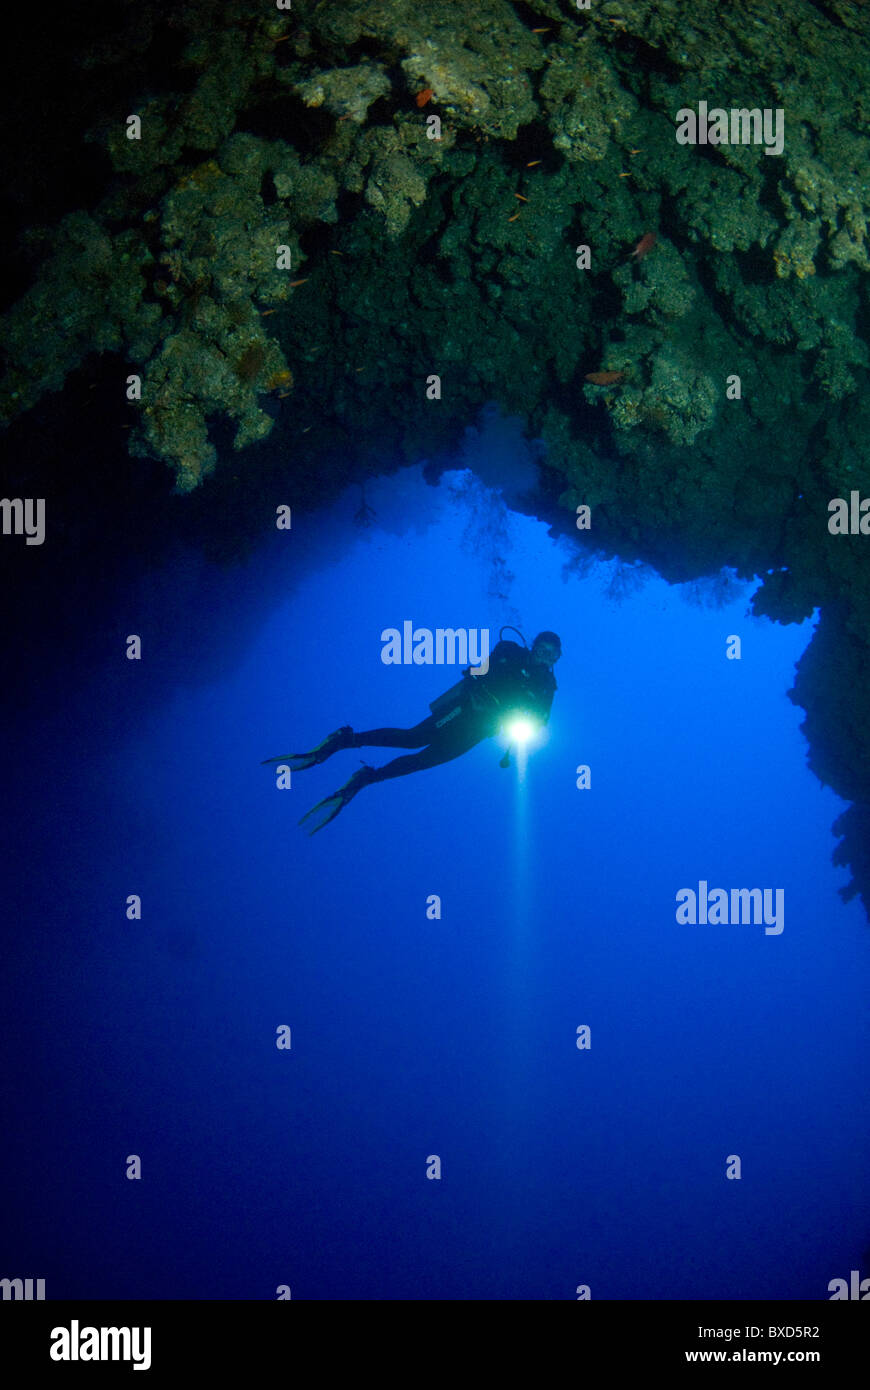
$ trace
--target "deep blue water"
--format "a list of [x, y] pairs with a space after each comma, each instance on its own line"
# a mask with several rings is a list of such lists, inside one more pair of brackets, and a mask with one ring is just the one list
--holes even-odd
[[[6, 1275], [46, 1277], [48, 1297], [273, 1299], [284, 1284], [296, 1299], [573, 1299], [585, 1283], [594, 1299], [828, 1298], [827, 1283], [861, 1265], [870, 1237], [865, 1079], [870, 936], [859, 902], [842, 905], [830, 826], [844, 805], [806, 770], [800, 711], [785, 697], [813, 624], [783, 628], [748, 616], [749, 585], [675, 587], [612, 562], [576, 566], [576, 548], [510, 508], [487, 484], [505, 476], [508, 497], [532, 477], [532, 456], [492, 418], [435, 488], [415, 468], [367, 487], [372, 525], [357, 525], [358, 493], [276, 535], [265, 515], [263, 540], [243, 567], [219, 568], [187, 554], [140, 584], [96, 678], [48, 668], [52, 715], [22, 722], [8, 773], [17, 809], [8, 830], [5, 896], [15, 928], [7, 967], [13, 1003], [7, 1028]], [[444, 627], [556, 629], [564, 646], [550, 728], [523, 768], [502, 769], [492, 742], [443, 767], [365, 789], [323, 833], [308, 837], [297, 819], [366, 761], [388, 761], [393, 751], [344, 752], [281, 789], [261, 758], [315, 745], [335, 727], [417, 723], [459, 670], [381, 662], [383, 629]], [[698, 884], [783, 889], [785, 926], [677, 924], [675, 894]], [[142, 661], [124, 659], [125, 634], [143, 634]], [[141, 895], [142, 920], [127, 920], [127, 895]], [[142, 1179], [126, 1178], [127, 1156], [140, 1155]], [[731, 634], [742, 638], [741, 660], [725, 659]], [[577, 790], [578, 765], [591, 767], [591, 789]], [[741, 1158], [740, 1180], [725, 1178], [729, 1155]], [[578, 1026], [591, 1028], [591, 1048], [577, 1049]], [[430, 894], [441, 897], [440, 920], [426, 916]], [[280, 1026], [291, 1028], [292, 1048], [275, 1047]], [[429, 1156], [440, 1157], [441, 1179], [426, 1178]]]

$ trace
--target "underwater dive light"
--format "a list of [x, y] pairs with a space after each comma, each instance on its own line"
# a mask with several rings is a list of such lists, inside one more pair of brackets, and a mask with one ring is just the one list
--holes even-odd
[[512, 744], [520, 748], [524, 747], [539, 733], [539, 726], [535, 721], [524, 715], [513, 717], [506, 727], [506, 733]]

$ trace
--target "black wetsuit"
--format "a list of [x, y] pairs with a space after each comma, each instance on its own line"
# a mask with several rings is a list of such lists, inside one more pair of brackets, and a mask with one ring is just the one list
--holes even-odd
[[354, 734], [352, 747], [373, 746], [418, 749], [415, 753], [395, 759], [381, 768], [372, 769], [370, 781], [380, 781], [436, 766], [459, 757], [484, 739], [497, 734], [506, 716], [514, 711], [528, 713], [543, 723], [547, 722], [557, 686], [552, 670], [543, 664], [533, 662], [529, 650], [512, 641], [499, 641], [490, 656], [488, 673], [474, 678], [468, 668], [463, 673], [465, 688], [458, 697], [459, 712], [445, 723], [433, 714], [411, 729], [384, 728]]

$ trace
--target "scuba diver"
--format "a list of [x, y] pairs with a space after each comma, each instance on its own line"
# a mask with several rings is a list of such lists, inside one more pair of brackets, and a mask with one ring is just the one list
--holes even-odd
[[[327, 826], [364, 786], [446, 763], [466, 753], [484, 739], [499, 733], [507, 721], [525, 716], [543, 725], [547, 722], [557, 686], [552, 667], [561, 655], [561, 641], [555, 633], [544, 630], [535, 638], [531, 648], [502, 638], [503, 631], [516, 629], [502, 627], [499, 641], [490, 655], [486, 674], [472, 675], [470, 666], [463, 671], [461, 680], [430, 704], [431, 715], [410, 729], [382, 728], [356, 734], [349, 725], [341, 727], [310, 752], [265, 760], [263, 764], [286, 762], [294, 772], [316, 766], [340, 750], [372, 746], [420, 750], [376, 768], [364, 763], [338, 791], [318, 802], [298, 823], [320, 815], [310, 834]], [[499, 765], [509, 766], [510, 747]]]

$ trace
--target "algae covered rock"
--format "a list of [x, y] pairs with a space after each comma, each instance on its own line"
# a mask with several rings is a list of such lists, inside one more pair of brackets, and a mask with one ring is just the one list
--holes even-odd
[[587, 44], [552, 44], [547, 53], [547, 66], [540, 85], [540, 94], [555, 148], [570, 161], [603, 160], [610, 143], [631, 120], [637, 111], [637, 102], [620, 84], [607, 57]]
[[82, 212], [64, 217], [51, 241], [58, 247], [45, 263], [36, 284], [2, 317], [2, 339], [9, 364], [0, 387], [0, 419], [7, 421], [36, 404], [43, 392], [60, 390], [66, 377], [91, 352], [118, 352], [129, 339], [132, 359], [141, 360], [157, 343], [162, 315], [157, 304], [145, 302], [149, 254], [143, 241], [134, 231], [111, 235], [94, 217]]
[[323, 107], [340, 119], [347, 119], [362, 125], [366, 120], [369, 107], [376, 101], [391, 94], [391, 84], [382, 64], [363, 64], [351, 67], [317, 72], [295, 84], [293, 89], [308, 107]]

